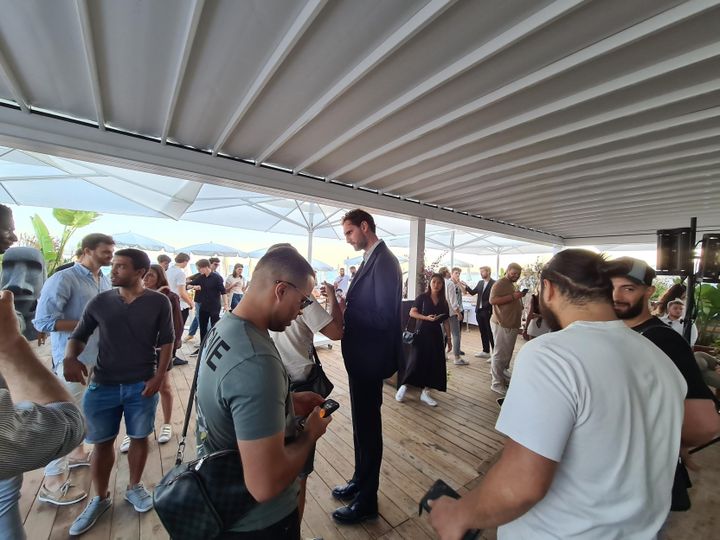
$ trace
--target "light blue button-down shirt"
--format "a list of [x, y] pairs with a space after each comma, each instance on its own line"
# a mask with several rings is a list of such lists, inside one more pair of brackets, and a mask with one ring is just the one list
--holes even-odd
[[[53, 364], [53, 370], [57, 372], [57, 367], [64, 360], [66, 344], [72, 332], [56, 331], [54, 326], [58, 320], [80, 320], [82, 314], [87, 303], [98, 294], [112, 288], [109, 279], [100, 272], [97, 282], [89, 269], [76, 262], [73, 267], [63, 270], [52, 275], [44, 284], [38, 303], [35, 317], [32, 322], [36, 329], [41, 332], [51, 333], [51, 341]], [[98, 332], [94, 331], [83, 352], [79, 357], [80, 361], [89, 366], [95, 366], [98, 353]]]

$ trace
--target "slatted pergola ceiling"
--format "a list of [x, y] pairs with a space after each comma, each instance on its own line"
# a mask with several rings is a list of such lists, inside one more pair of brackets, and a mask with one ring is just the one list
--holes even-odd
[[585, 1], [499, 0], [154, 0], [150, 1], [80, 0], [0, 0], [0, 124], [0, 142], [45, 152], [54, 141], [34, 145], [21, 127], [32, 120], [35, 131], [74, 121], [72, 128], [85, 141], [84, 152], [93, 153], [93, 137], [99, 144], [136, 134], [150, 156], [169, 148], [163, 167], [180, 151], [201, 150], [203, 168], [216, 166], [216, 178], [233, 168], [248, 185], [284, 169], [290, 191], [309, 194], [322, 182], [329, 200], [357, 200], [408, 215], [447, 215], [447, 220], [546, 243], [580, 244], [601, 238], [651, 242], [655, 229], [687, 225], [689, 216], [697, 216], [701, 229], [720, 228], [720, 1], [620, 0]]

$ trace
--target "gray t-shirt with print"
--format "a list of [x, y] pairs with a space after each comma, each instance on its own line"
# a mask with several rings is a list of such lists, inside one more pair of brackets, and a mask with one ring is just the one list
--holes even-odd
[[[209, 332], [201, 353], [201, 364], [197, 384], [198, 454], [203, 455], [220, 450], [237, 448], [237, 440], [258, 440], [284, 431], [286, 439], [296, 436], [293, 407], [289, 391], [288, 376], [279, 354], [267, 332], [260, 330], [247, 321], [228, 312]], [[231, 531], [251, 531], [266, 528], [287, 516], [297, 507], [298, 483], [294, 481], [276, 497], [269, 501], [258, 505], [232, 527]]]

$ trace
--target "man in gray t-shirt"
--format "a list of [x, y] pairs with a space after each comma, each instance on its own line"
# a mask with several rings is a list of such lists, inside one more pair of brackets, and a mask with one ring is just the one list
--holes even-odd
[[[300, 539], [300, 526], [297, 509], [298, 476], [316, 440], [324, 433], [330, 418], [320, 418], [318, 406], [324, 399], [313, 392], [290, 393], [288, 374], [267, 331], [283, 331], [308, 303], [314, 283], [312, 267], [291, 247], [279, 247], [268, 251], [256, 267], [253, 285], [233, 311], [217, 323], [208, 334], [201, 353], [197, 390], [198, 438], [200, 455], [224, 449], [239, 449], [248, 490], [259, 504], [232, 526], [229, 531], [263, 534], [266, 538]], [[295, 419], [295, 414], [307, 417], [302, 431]]]

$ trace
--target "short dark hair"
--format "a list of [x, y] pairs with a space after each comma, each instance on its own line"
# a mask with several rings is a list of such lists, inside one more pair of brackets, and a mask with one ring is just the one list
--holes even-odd
[[262, 276], [264, 279], [288, 281], [299, 287], [303, 285], [308, 277], [314, 277], [315, 273], [312, 267], [304, 257], [292, 246], [280, 246], [268, 250], [258, 263], [253, 274], [255, 276]]
[[363, 221], [367, 222], [368, 226], [372, 233], [376, 233], [376, 226], [373, 217], [367, 212], [361, 209], [355, 209], [346, 213], [341, 220], [341, 224], [346, 221], [350, 221], [354, 226], [360, 227]]
[[518, 263], [512, 262], [507, 266], [507, 272], [514, 269], [520, 272], [522, 271], [522, 268]]
[[190, 256], [187, 253], [181, 252], [175, 256], [175, 262], [178, 263], [188, 262], [190, 260]]
[[195, 264], [198, 269], [208, 267], [210, 267], [210, 261], [207, 259], [199, 259]]
[[608, 261], [608, 272], [610, 277], [624, 277], [638, 284], [646, 286], [651, 286], [656, 276], [656, 271], [642, 260], [630, 257], [622, 257]]
[[115, 245], [115, 242], [111, 236], [100, 233], [91, 233], [84, 237], [81, 241], [81, 248], [84, 252], [85, 249], [95, 250], [101, 244]]
[[451, 272], [462, 272], [462, 269], [459, 267], [452, 267]]
[[12, 209], [9, 207], [5, 205], [0, 204], [0, 217], [5, 218], [9, 217], [10, 218], [14, 217], [13, 216]]
[[122, 249], [115, 252], [115, 257], [126, 257], [131, 259], [134, 271], [142, 269], [146, 272], [150, 268], [151, 262], [149, 256], [144, 252], [138, 249], [132, 248], [125, 248], [127, 249]]
[[159, 254], [157, 258], [158, 263], [162, 263], [164, 262], [169, 263], [171, 262], [171, 258], [168, 255], [164, 254]]
[[587, 250], [574, 248], [564, 250], [558, 253], [544, 266], [540, 276], [542, 280], [547, 280], [555, 285], [563, 295], [567, 297], [572, 303], [581, 305], [593, 301], [612, 302], [613, 287], [608, 273], [607, 263], [603, 255]]
[[211, 257], [208, 259], [210, 264], [220, 263], [220, 259], [216, 257]]

